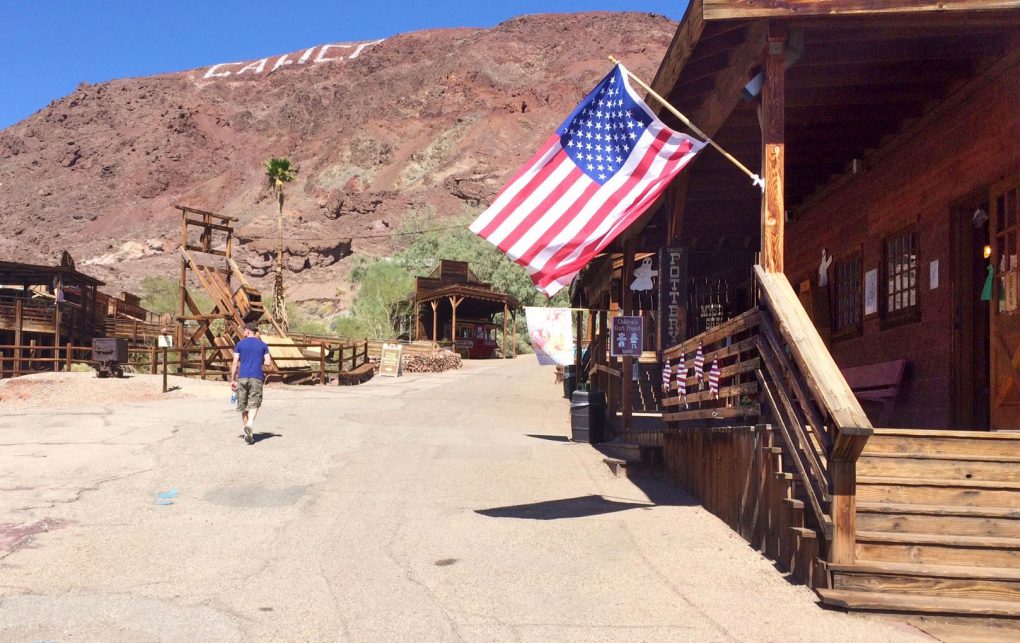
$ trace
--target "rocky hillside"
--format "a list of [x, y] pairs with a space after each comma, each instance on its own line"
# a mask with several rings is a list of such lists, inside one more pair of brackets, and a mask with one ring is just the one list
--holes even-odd
[[416, 32], [367, 43], [334, 43], [260, 60], [215, 64], [191, 71], [82, 86], [23, 121], [0, 132], [0, 259], [55, 263], [62, 249], [70, 251], [80, 268], [106, 281], [110, 291], [135, 287], [143, 275], [176, 276], [179, 214], [172, 205], [183, 204], [240, 218], [240, 262], [257, 281], [266, 275], [275, 243], [275, 208], [261, 166], [269, 156], [287, 156], [300, 167], [296, 182], [287, 185], [285, 213], [289, 294], [295, 300], [328, 300], [343, 288], [351, 254], [386, 255], [399, 240], [389, 236], [414, 211], [436, 222], [484, 205], [609, 67], [607, 54], [615, 54], [644, 76], [652, 76], [676, 27], [672, 21], [651, 14], [590, 14], [522, 16], [489, 29], [453, 29]]

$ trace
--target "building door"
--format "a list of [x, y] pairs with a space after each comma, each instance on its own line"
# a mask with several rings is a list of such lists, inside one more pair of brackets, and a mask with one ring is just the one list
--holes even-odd
[[1020, 307], [1018, 303], [1018, 289], [1020, 285], [1020, 216], [1018, 202], [1020, 195], [1020, 175], [994, 185], [990, 193], [992, 250], [991, 256], [997, 277], [991, 303], [990, 346], [991, 366], [990, 385], [990, 426], [994, 429], [1020, 429]]
[[953, 275], [954, 298], [953, 377], [954, 386], [953, 411], [953, 429], [988, 429], [990, 404], [989, 363], [991, 302], [982, 300], [981, 296], [987, 277], [987, 268], [991, 260], [985, 256], [986, 247], [991, 250], [990, 231], [994, 224], [989, 218], [988, 188], [986, 187], [955, 203], [951, 211], [954, 238]]

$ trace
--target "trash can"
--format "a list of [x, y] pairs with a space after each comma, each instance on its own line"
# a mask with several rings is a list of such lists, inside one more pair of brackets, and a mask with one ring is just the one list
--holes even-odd
[[595, 444], [604, 441], [604, 435], [606, 404], [605, 394], [600, 391], [590, 391], [578, 390], [573, 392], [571, 399], [571, 441]]
[[576, 389], [577, 380], [576, 365], [572, 364], [564, 365], [563, 378], [563, 397], [571, 400], [571, 395]]

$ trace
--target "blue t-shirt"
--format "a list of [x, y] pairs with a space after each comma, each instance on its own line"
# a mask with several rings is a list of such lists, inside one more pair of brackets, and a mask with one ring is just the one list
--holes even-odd
[[232, 352], [240, 356], [238, 378], [248, 378], [263, 379], [263, 366], [264, 356], [269, 353], [269, 347], [261, 340], [255, 337], [246, 337], [237, 343]]

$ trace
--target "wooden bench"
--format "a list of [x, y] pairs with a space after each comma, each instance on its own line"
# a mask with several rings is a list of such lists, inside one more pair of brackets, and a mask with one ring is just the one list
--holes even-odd
[[907, 360], [894, 360], [868, 365], [841, 369], [842, 374], [855, 395], [862, 404], [867, 403], [881, 404], [882, 408], [877, 419], [876, 426], [888, 426], [890, 421], [905, 373], [907, 364]]

